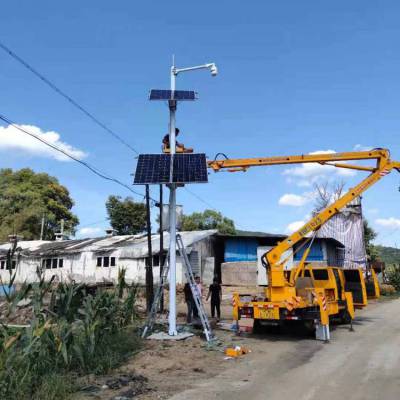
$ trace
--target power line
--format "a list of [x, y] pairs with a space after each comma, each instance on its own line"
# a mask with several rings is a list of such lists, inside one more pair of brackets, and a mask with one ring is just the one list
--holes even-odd
[[0, 41], [0, 47], [13, 58], [31, 72], [42, 81], [57, 93], [64, 98], [76, 108], [86, 115], [90, 119], [97, 125], [101, 127], [105, 131], [112, 136], [129, 149], [138, 155], [138, 151], [128, 143], [120, 136], [91, 113], [85, 108], [63, 91], [47, 78], [35, 69], [33, 67], [20, 57], [4, 44]]
[[[98, 176], [106, 180], [111, 181], [127, 189], [131, 192], [135, 194], [144, 198], [143, 194], [134, 190], [128, 185], [122, 182], [115, 178], [106, 175], [106, 174], [90, 164], [79, 159], [53, 144], [52, 144], [41, 138], [35, 134], [27, 130], [22, 128], [5, 116], [0, 114], [0, 119], [22, 132], [32, 137], [41, 142], [47, 146], [63, 154], [67, 157], [77, 162], [85, 167]], [[151, 198], [154, 203], [156, 200]]]
[[218, 212], [218, 210], [211, 204], [205, 200], [195, 193], [190, 190], [185, 186], [184, 189], [194, 197], [198, 199], [199, 201], [203, 203], [209, 207], [211, 207], [211, 209]]
[[[190, 190], [185, 186], [184, 189], [190, 194], [201, 202], [203, 203], [212, 209], [213, 211], [220, 212], [219, 210], [215, 208], [212, 204], [205, 200], [201, 197], [195, 193]], [[246, 230], [248, 229], [235, 222], [235, 225], [242, 230]]]
[[105, 219], [98, 221], [86, 224], [81, 226], [80, 224], [79, 227], [80, 229], [88, 227], [95, 225], [101, 224], [102, 223], [107, 222], [109, 221], [108, 217], [107, 219]]

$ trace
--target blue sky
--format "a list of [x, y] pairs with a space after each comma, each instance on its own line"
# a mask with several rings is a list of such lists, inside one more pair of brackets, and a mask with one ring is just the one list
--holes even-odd
[[[400, 159], [400, 88], [399, 73], [400, 5], [397, 1], [275, 2], [209, 1], [195, 2], [70, 1], [64, 2], [26, 0], [3, 3], [0, 37], [3, 42], [101, 119], [141, 153], [159, 152], [161, 137], [166, 133], [168, 120], [167, 108], [164, 104], [147, 102], [148, 89], [168, 87], [171, 55], [175, 53], [178, 67], [216, 61], [221, 73], [215, 79], [205, 72], [188, 73], [178, 77], [178, 88], [198, 90], [200, 99], [195, 104], [183, 104], [178, 111], [178, 124], [182, 133], [180, 140], [212, 158], [219, 151], [231, 157], [245, 157], [307, 153], [322, 150], [349, 151], [366, 147], [390, 147], [394, 159]], [[19, 124], [37, 127], [50, 140], [65, 146], [91, 163], [127, 183], [131, 182], [135, 164], [135, 156], [104, 132], [5, 53], [0, 51], [0, 112]], [[352, 176], [310, 168], [291, 169], [271, 166], [234, 174], [223, 173], [211, 175], [209, 184], [190, 186], [190, 190], [234, 220], [240, 228], [287, 233], [295, 222], [303, 221], [313, 207], [313, 182], [344, 180], [349, 186], [362, 179], [362, 173]], [[58, 159], [41, 147], [18, 137], [3, 124], [0, 134], [1, 167], [21, 168], [26, 166], [55, 175], [71, 191], [84, 235], [99, 234], [107, 226], [104, 203], [109, 194], [130, 195], [126, 190], [96, 177], [77, 164]], [[398, 176], [393, 173], [365, 194], [363, 201], [365, 215], [379, 234], [377, 243], [400, 245], [400, 226]], [[186, 213], [207, 208], [205, 204], [185, 190], [179, 190], [178, 198]], [[155, 187], [151, 194], [159, 196]]]

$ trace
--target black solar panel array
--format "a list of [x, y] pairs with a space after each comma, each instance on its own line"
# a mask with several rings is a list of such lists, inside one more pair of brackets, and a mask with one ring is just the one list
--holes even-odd
[[134, 184], [143, 184], [168, 183], [170, 180], [170, 156], [167, 154], [140, 154], [138, 160], [135, 175]]
[[149, 97], [149, 100], [162, 100], [166, 101], [170, 100], [185, 101], [192, 101], [197, 99], [197, 94], [195, 91], [177, 90], [174, 91], [168, 90], [151, 89]]
[[204, 183], [208, 182], [208, 176], [207, 169], [206, 158], [205, 154], [174, 154], [173, 179], [173, 183]]
[[[163, 184], [170, 183], [170, 166], [171, 154], [143, 154], [139, 156], [135, 174], [134, 184]], [[205, 154], [174, 154], [173, 176], [172, 183], [208, 183], [208, 178], [206, 158]]]

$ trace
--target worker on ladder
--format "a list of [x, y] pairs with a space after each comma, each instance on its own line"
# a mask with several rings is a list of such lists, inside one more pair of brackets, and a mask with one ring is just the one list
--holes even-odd
[[[185, 148], [184, 144], [180, 143], [176, 140], [176, 153], [193, 153], [193, 149], [191, 148]], [[166, 134], [163, 139], [162, 142], [163, 145], [162, 148], [163, 153], [170, 153], [170, 147], [169, 134]], [[178, 128], [175, 128], [175, 135], [178, 136], [180, 131]]]

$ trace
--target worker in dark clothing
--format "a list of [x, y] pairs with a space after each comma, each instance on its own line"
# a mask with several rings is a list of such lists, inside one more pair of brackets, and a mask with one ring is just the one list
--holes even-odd
[[221, 316], [220, 309], [221, 302], [222, 298], [222, 290], [217, 278], [213, 278], [213, 283], [209, 286], [209, 290], [208, 294], [206, 298], [207, 302], [210, 297], [211, 297], [211, 315], [213, 319], [215, 316], [215, 310], [217, 314], [217, 321], [219, 321]]
[[198, 318], [198, 314], [197, 310], [189, 283], [186, 283], [184, 287], [184, 291], [185, 301], [187, 305], [187, 323], [191, 323], [193, 318]]
[[[179, 153], [193, 153], [193, 149], [191, 148], [186, 148], [183, 143], [178, 143], [180, 142], [176, 141], [176, 152]], [[165, 153], [169, 153], [170, 151], [170, 138], [169, 133], [164, 136], [162, 141], [163, 145], [163, 152]], [[175, 128], [175, 136], [178, 136], [180, 131], [178, 128]]]
[[[167, 133], [164, 137], [162, 142], [165, 147], [169, 149], [170, 147], [170, 142], [169, 133]], [[175, 128], [175, 136], [178, 136], [180, 131], [178, 128]], [[176, 141], [176, 147], [183, 147], [183, 144], [180, 143]]]

